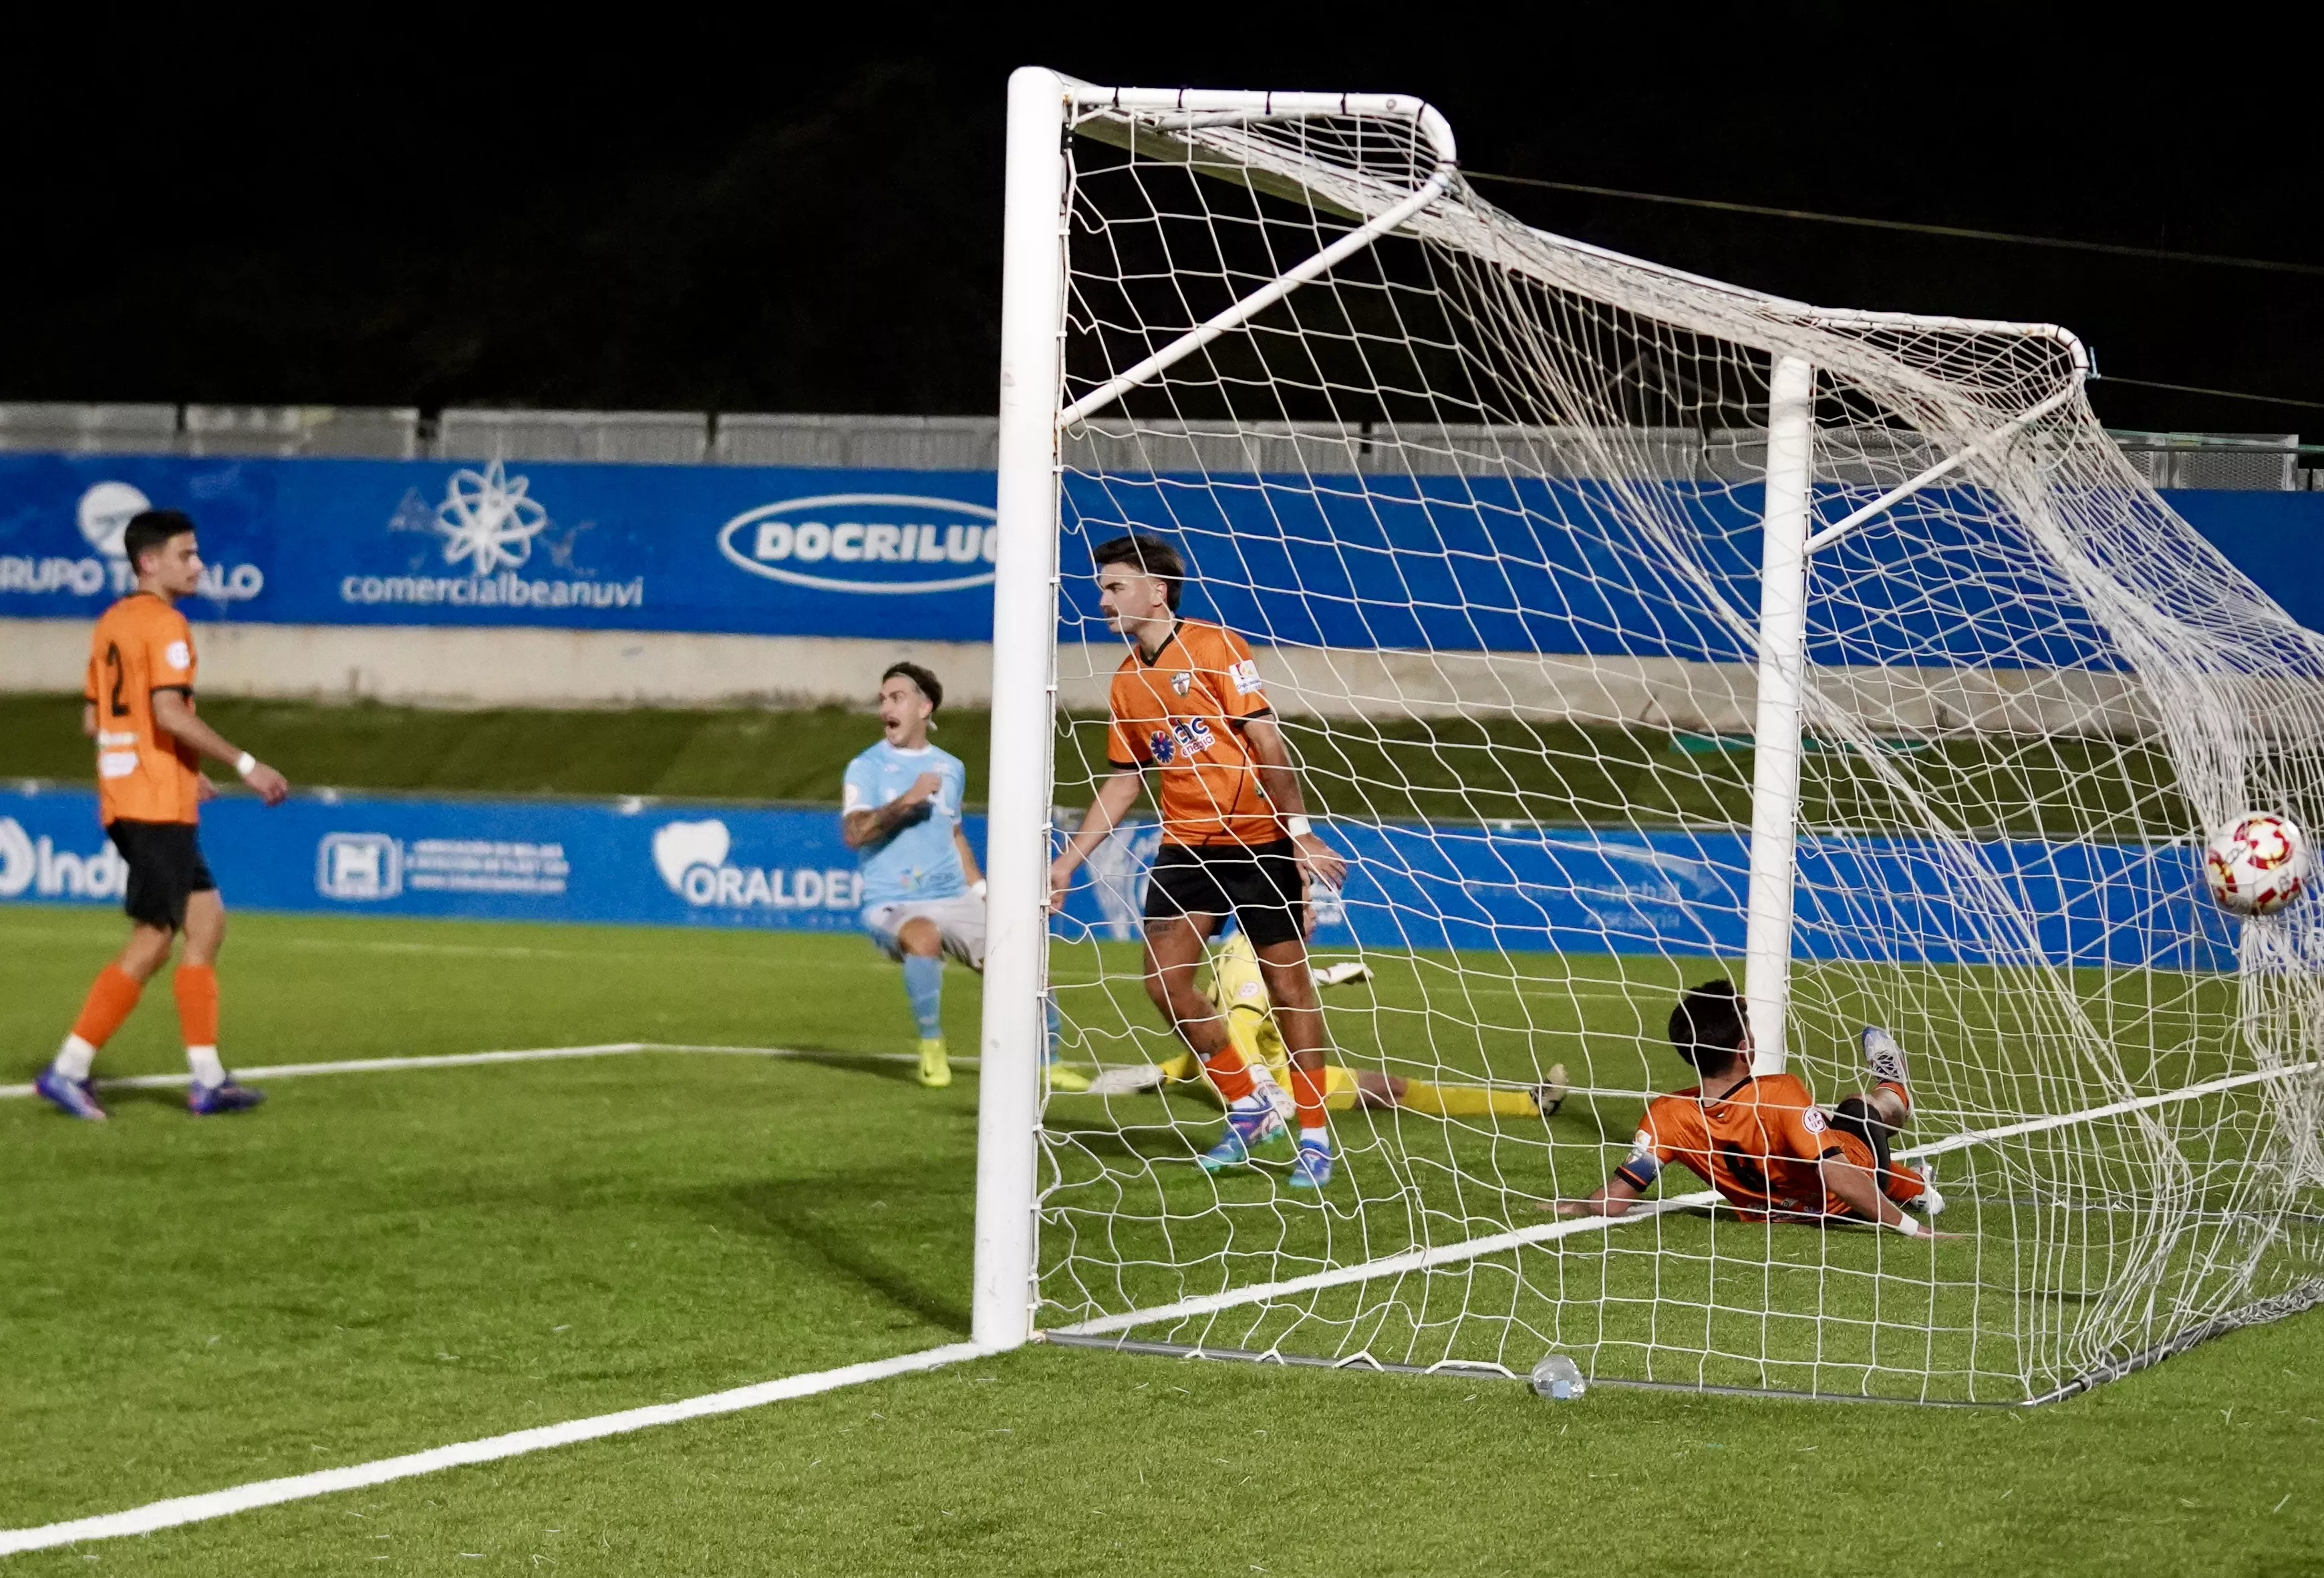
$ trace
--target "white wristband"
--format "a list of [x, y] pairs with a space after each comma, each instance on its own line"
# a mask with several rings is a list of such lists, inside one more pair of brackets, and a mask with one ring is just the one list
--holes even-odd
[[235, 770], [240, 778], [246, 780], [259, 763], [254, 755], [247, 752], [243, 752], [235, 763]]
[[1286, 818], [1285, 824], [1287, 835], [1295, 839], [1312, 835], [1312, 823], [1306, 816], [1301, 815]]
[[1923, 1231], [1920, 1224], [1909, 1214], [1903, 1214], [1897, 1222], [1888, 1224], [1893, 1230], [1908, 1237], [1919, 1237]]
[[977, 898], [982, 899], [987, 896], [989, 884], [987, 880], [981, 878], [972, 884], [972, 891]]

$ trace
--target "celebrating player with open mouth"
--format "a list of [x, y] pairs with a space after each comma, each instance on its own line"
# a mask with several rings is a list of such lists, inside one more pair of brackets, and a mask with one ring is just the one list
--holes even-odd
[[232, 1081], [218, 1055], [218, 996], [215, 963], [225, 932], [225, 909], [197, 842], [198, 805], [216, 793], [198, 768], [203, 757], [228, 763], [272, 807], [290, 792], [283, 775], [230, 743], [194, 715], [196, 660], [189, 625], [174, 604], [196, 590], [202, 568], [193, 521], [179, 511], [145, 511], [129, 521], [123, 549], [136, 575], [136, 590], [108, 609], [96, 625], [85, 692], [83, 730], [97, 742], [100, 817], [129, 870], [125, 907], [134, 927], [127, 946], [97, 977], [60, 1051], [35, 1082], [41, 1094], [72, 1117], [101, 1121], [107, 1115], [95, 1097], [90, 1070], [96, 1055], [134, 1008], [144, 985], [169, 959], [177, 932], [187, 941], [174, 976], [174, 991], [192, 1082], [187, 1106], [197, 1116], [233, 1112], [257, 1105], [262, 1094]]
[[1131, 648], [1111, 681], [1108, 780], [1050, 871], [1051, 907], [1061, 907], [1074, 872], [1136, 801], [1146, 770], [1155, 771], [1163, 844], [1148, 879], [1144, 911], [1147, 990], [1228, 1103], [1227, 1130], [1202, 1161], [1213, 1172], [1245, 1162], [1285, 1139], [1285, 1126], [1222, 1017], [1196, 982], [1208, 939], [1231, 913], [1255, 950], [1290, 1058], [1289, 1075], [1299, 1130], [1289, 1181], [1296, 1188], [1323, 1188], [1334, 1165], [1326, 1115], [1323, 1021], [1307, 961], [1304, 925], [1305, 881], [1341, 885], [1345, 862], [1310, 829], [1297, 778], [1247, 643], [1218, 624], [1178, 617], [1185, 567], [1175, 549], [1153, 538], [1136, 534], [1101, 544], [1093, 552], [1103, 614]]
[[[899, 660], [883, 673], [877, 702], [884, 738], [854, 758], [845, 771], [842, 826], [844, 842], [858, 852], [862, 881], [862, 923], [880, 948], [903, 965], [906, 992], [918, 1030], [919, 1080], [931, 1089], [947, 1086], [953, 1078], [941, 1024], [942, 983], [946, 955], [982, 972], [986, 940], [985, 885], [961, 825], [966, 768], [958, 758], [932, 744], [927, 737], [944, 690], [929, 669]], [[1085, 1091], [1087, 1078], [1056, 1062], [1057, 1025], [1053, 1004], [1050, 1012], [1047, 1078], [1052, 1090]]]

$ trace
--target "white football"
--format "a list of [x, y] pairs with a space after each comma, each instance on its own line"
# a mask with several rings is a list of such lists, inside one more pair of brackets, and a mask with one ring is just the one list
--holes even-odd
[[2205, 877], [2213, 900], [2224, 909], [2240, 916], [2269, 915], [2282, 910], [2304, 891], [2310, 871], [2304, 836], [2288, 817], [2270, 813], [2251, 813], [2239, 817], [2211, 838], [2204, 857]]

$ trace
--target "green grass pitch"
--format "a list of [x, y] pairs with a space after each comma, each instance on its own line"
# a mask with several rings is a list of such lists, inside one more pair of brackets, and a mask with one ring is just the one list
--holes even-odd
[[[965, 1333], [974, 1136], [973, 1081], [929, 1094], [886, 1060], [911, 1034], [892, 969], [853, 937], [238, 917], [224, 964], [228, 1057], [251, 1065], [641, 1039], [798, 1047], [798, 1060], [669, 1055], [282, 1080], [248, 1119], [195, 1123], [164, 1093], [121, 1094], [112, 1125], [74, 1126], [31, 1101], [1, 1103], [0, 1526], [19, 1527], [954, 1342]], [[1912, 1409], [1602, 1389], [1555, 1407], [1508, 1382], [1318, 1373], [1037, 1348], [934, 1374], [8, 1564], [25, 1572], [1336, 1573], [1561, 1571], [2295, 1573], [2324, 1571], [2324, 1316], [2239, 1333], [2081, 1398], [2031, 1413]], [[0, 1079], [29, 1078], [121, 933], [115, 915], [0, 909]], [[167, 995], [156, 992], [108, 1053], [103, 1073], [177, 1068]], [[973, 1040], [975, 985], [954, 972], [946, 1007], [956, 1045]], [[1118, 991], [1125, 1035], [1140, 1009]]]

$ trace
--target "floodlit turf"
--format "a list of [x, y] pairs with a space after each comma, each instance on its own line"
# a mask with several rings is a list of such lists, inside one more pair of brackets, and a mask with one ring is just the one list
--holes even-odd
[[[578, 1062], [278, 1081], [258, 1114], [198, 1124], [158, 1094], [120, 1097], [114, 1125], [78, 1127], [28, 1102], [0, 1103], [0, 1167], [12, 1231], [0, 1238], [0, 1524], [19, 1526], [497, 1433], [958, 1340], [964, 1333], [973, 1136], [973, 1082], [928, 1094], [863, 1053], [903, 1048], [910, 1032], [891, 969], [855, 938], [242, 918], [226, 960], [228, 1057], [262, 1063], [642, 1038], [798, 1046], [825, 1055], [808, 1062], [656, 1055]], [[360, 1572], [1363, 1573], [1566, 1570], [1589, 1563], [1783, 1573], [1828, 1570], [1838, 1548], [1860, 1570], [2298, 1572], [2324, 1536], [2324, 1316], [2228, 1337], [2088, 1398], [2025, 1417], [1614, 1392], [1554, 1407], [1508, 1383], [1265, 1370], [1051, 1350], [125, 1541], [13, 1559], [11, 1571]], [[30, 1074], [119, 931], [112, 916], [0, 909], [0, 1021], [17, 1078]], [[175, 1066], [165, 996], [115, 1043], [114, 1073]], [[947, 1007], [956, 1041], [970, 1039], [978, 994], [956, 974]]]
[[[2312, 1211], [2278, 1222], [2255, 1283], [2233, 1280], [2260, 1215], [2250, 1201], [2249, 1139], [2270, 1130], [2266, 1093], [2248, 1088], [2168, 1109], [2160, 1117], [2185, 1166], [2170, 1259], [2151, 1267], [2156, 1217], [2133, 1206], [2154, 1194], [2148, 1127], [2115, 1119], [1953, 1153], [1940, 1163], [1946, 1242], [1686, 1212], [1405, 1276], [1134, 1329], [1141, 1339], [1421, 1365], [1457, 1360], [1522, 1368], [1554, 1343], [1605, 1377], [1967, 1401], [2021, 1400], [2076, 1380], [2099, 1362], [2168, 1338], [2184, 1309], [2220, 1310], [2299, 1287], [2324, 1267], [2324, 1235]], [[1338, 1118], [1339, 1179], [1321, 1198], [1286, 1188], [1281, 1167], [1205, 1175], [1192, 1164], [1220, 1128], [1201, 1085], [1190, 1097], [1059, 1098], [1050, 1107], [1045, 1291], [1064, 1324], [1547, 1223], [1550, 1202], [1589, 1193], [1626, 1150], [1642, 1103], [1634, 1096], [1575, 1094], [1552, 1121], [1357, 1111]], [[1530, 1086], [1561, 1063], [1575, 1085], [1632, 1093], [1689, 1083], [1658, 1023], [1683, 985], [1723, 970], [1716, 962], [1544, 955], [1508, 959], [1374, 955], [1371, 985], [1326, 994], [1333, 1041], [1349, 1064], [1423, 1079], [1491, 1077], [1506, 1086]], [[1894, 1026], [1914, 1053], [1920, 1115], [1907, 1140], [1930, 1140], [2096, 1103], [2102, 1085], [2054, 1059], [2036, 1059], [2008, 1019], [2035, 999], [1988, 968], [1820, 964], [1798, 972], [1794, 1066], [1828, 1104], [1865, 1086], [1855, 1032], [1868, 1021]], [[2212, 976], [2078, 974], [2084, 1005], [2150, 1089], [2185, 1086], [2223, 1072], [2227, 1048], [2190, 1036], [2191, 1023], [2232, 1024], [2232, 984]], [[1167, 1045], [1123, 957], [1060, 949], [1059, 1001], [1104, 1062], [1167, 1056]], [[1665, 1194], [1701, 1186], [1674, 1167]], [[1105, 995], [1077, 983], [1106, 970]]]

